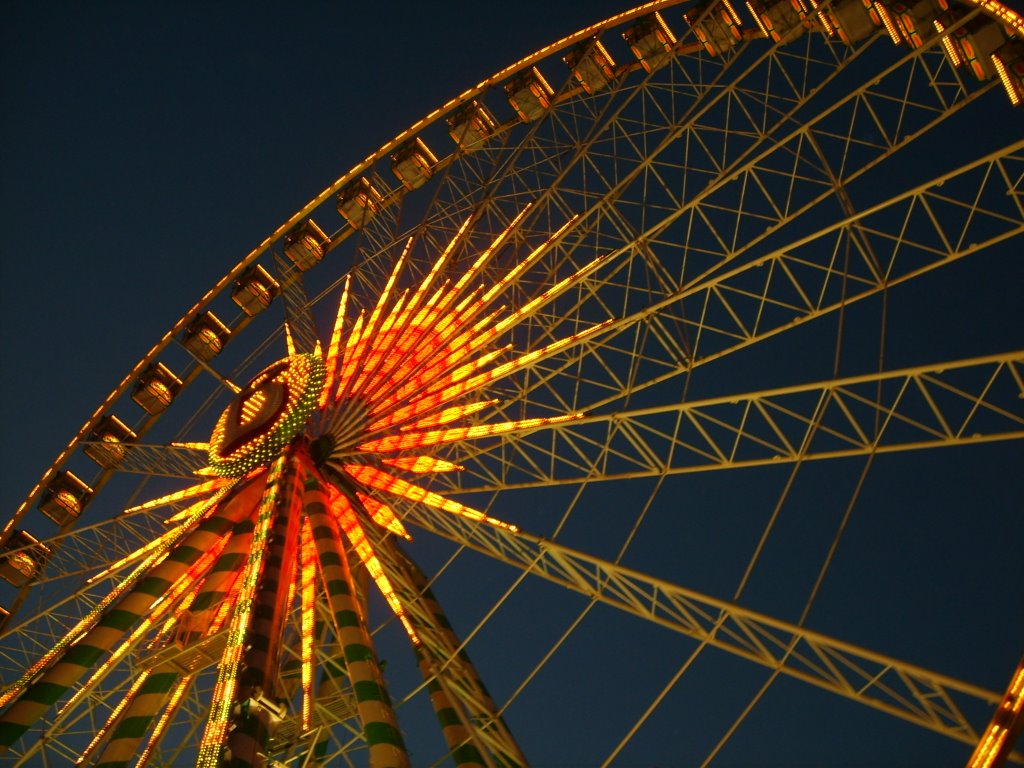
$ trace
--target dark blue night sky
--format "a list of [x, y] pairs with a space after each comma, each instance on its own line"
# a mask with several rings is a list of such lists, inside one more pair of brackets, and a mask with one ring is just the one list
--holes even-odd
[[[0, 510], [13, 510], [74, 433], [132, 366], [214, 282], [310, 198], [409, 125], [463, 90], [553, 40], [627, 8], [620, 1], [486, 3], [459, 0], [443, 3], [394, 2], [361, 8], [347, 2], [168, 4], [114, 2], [87, 9], [80, 4], [7, 2], [0, 9], [0, 184], [2, 315]], [[1000, 692], [1024, 648], [1020, 563], [1024, 451], [1018, 441], [881, 457], [872, 469], [808, 627]], [[508, 717], [536, 766], [592, 766], [608, 753], [694, 648], [694, 641], [598, 605], [530, 690], [556, 706], [562, 720], [553, 723], [548, 710], [519, 709]], [[970, 748], [780, 677], [713, 766], [962, 766]], [[780, 491], [780, 473], [693, 474], [660, 496], [624, 563], [727, 600]], [[1020, 349], [1024, 340], [1024, 269], [1004, 254], [987, 262], [951, 266], [945, 279], [892, 296], [890, 353], [899, 360], [919, 362]], [[616, 766], [698, 765], [769, 674], [712, 651], [675, 687]], [[808, 466], [742, 603], [794, 621], [863, 463], [844, 459], [839, 466]], [[549, 647], [587, 604], [583, 598], [528, 579], [509, 603], [511, 618], [486, 625], [469, 647], [497, 699], [513, 689], [530, 664], [516, 657]], [[635, 517], [619, 514], [652, 489], [641, 483], [587, 489], [587, 512], [566, 535], [572, 546], [609, 558], [608, 542], [625, 535]], [[477, 604], [469, 629], [516, 575], [471, 553], [450, 570]], [[568, 498], [565, 489], [519, 501], [540, 535]], [[992, 143], [1024, 137], [1024, 114], [1004, 108], [983, 132]], [[863, 349], [850, 343], [847, 374], [877, 364], [877, 321]], [[968, 152], [975, 126], [964, 125], [957, 138], [919, 154]], [[775, 370], [763, 386], [803, 382], [818, 372]], [[420, 708], [405, 726], [413, 735], [434, 727]], [[774, 347], [748, 357], [751, 372], [773, 364]], [[434, 566], [450, 549], [413, 551]], [[702, 396], [715, 392], [714, 379], [694, 380]], [[921, 326], [916, 310], [925, 303], [936, 309]], [[681, 13], [675, 8], [665, 17], [681, 32]]]

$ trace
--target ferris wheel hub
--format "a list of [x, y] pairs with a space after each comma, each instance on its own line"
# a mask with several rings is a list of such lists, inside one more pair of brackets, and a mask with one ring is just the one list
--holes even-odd
[[219, 418], [210, 440], [209, 465], [214, 474], [229, 477], [238, 477], [273, 460], [283, 448], [303, 430], [316, 405], [324, 386], [325, 370], [323, 362], [316, 353], [292, 355], [262, 370], [231, 402]]

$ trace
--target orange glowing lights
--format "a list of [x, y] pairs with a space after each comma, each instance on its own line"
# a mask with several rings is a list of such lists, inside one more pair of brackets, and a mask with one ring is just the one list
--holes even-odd
[[227, 479], [216, 479], [191, 486], [187, 488], [149, 501], [145, 503], [125, 510], [126, 514], [157, 508], [178, 501], [206, 494], [211, 491], [218, 489], [234, 481]]
[[358, 492], [357, 497], [372, 519], [377, 525], [391, 532], [408, 540], [412, 538], [406, 530], [391, 508], [371, 497]]
[[299, 568], [300, 572], [301, 628], [301, 642], [302, 728], [304, 732], [312, 726], [313, 676], [313, 655], [315, 623], [316, 577], [316, 550], [312, 532], [308, 518], [302, 520]]
[[[514, 431], [524, 431], [546, 425], [577, 419], [579, 414], [561, 417], [527, 419], [511, 422], [445, 429], [418, 433], [394, 435], [367, 442], [359, 446], [360, 450], [382, 452], [394, 451], [448, 443], [502, 434]], [[447, 471], [426, 468], [417, 471]]]
[[1005, 694], [968, 763], [968, 768], [987, 768], [1002, 764], [1024, 726], [1024, 659], [1022, 659], [1015, 671]]
[[405, 612], [368, 539], [349, 500], [329, 486], [329, 498], [330, 508], [340, 522], [342, 530], [392, 610], [401, 622], [410, 638], [418, 645], [420, 640], [405, 614]]
[[[465, 222], [415, 286], [399, 291], [399, 284], [411, 260], [414, 239], [407, 242], [374, 306], [360, 311], [343, 342], [350, 285], [345, 284], [326, 359], [326, 387], [320, 401], [328, 438], [320, 463], [331, 472], [331, 482], [349, 487], [348, 498], [356, 497], [372, 522], [397, 535], [408, 536], [403, 525], [379, 496], [389, 496], [432, 507], [474, 521], [515, 531], [514, 526], [402, 478], [396, 473], [427, 474], [462, 470], [455, 462], [408, 451], [540, 429], [579, 418], [581, 414], [451, 426], [447, 425], [482, 413], [499, 402], [494, 399], [476, 399], [477, 393], [499, 380], [567, 350], [608, 327], [608, 320], [517, 356], [512, 345], [497, 345], [500, 337], [571, 289], [606, 261], [600, 256], [548, 287], [516, 311], [487, 309], [511, 286], [562, 242], [574, 218], [489, 284], [481, 282], [487, 268], [528, 213], [528, 206], [475, 258], [460, 276], [441, 279], [466, 241], [472, 219]], [[345, 534], [358, 537], [356, 513], [348, 501], [335, 503], [335, 512], [349, 520]], [[351, 544], [371, 573], [378, 570], [367, 558], [374, 557], [370, 545], [362, 539]]]
[[[303, 515], [288, 554], [296, 565], [280, 576], [281, 601], [272, 609], [298, 618], [302, 730], [310, 729], [314, 722], [316, 644], [322, 640], [317, 624], [317, 601], [329, 595], [322, 552], [349, 551], [360, 561], [415, 646], [421, 644], [395, 584], [402, 584], [385, 552], [374, 548], [379, 535], [411, 538], [396, 509], [411, 517], [410, 505], [423, 505], [478, 523], [516, 532], [517, 527], [426, 488], [430, 475], [464, 470], [456, 461], [432, 455], [427, 449], [546, 428], [581, 417], [576, 414], [487, 422], [486, 413], [500, 402], [484, 392], [492, 384], [566, 351], [608, 326], [602, 322], [519, 354], [503, 336], [569, 290], [604, 261], [599, 256], [516, 309], [490, 306], [562, 241], [571, 221], [495, 278], [495, 261], [527, 214], [527, 207], [458, 274], [452, 274], [467, 249], [473, 219], [467, 220], [413, 285], [402, 285], [413, 272], [414, 238], [406, 243], [375, 303], [347, 316], [353, 297], [350, 279], [345, 282], [328, 344], [308, 354], [298, 354], [289, 328], [285, 328], [289, 356], [263, 370], [235, 396], [218, 420], [208, 443], [179, 443], [179, 447], [208, 450], [208, 466], [196, 473], [205, 478], [191, 486], [132, 507], [125, 514], [142, 514], [167, 506], [178, 507], [166, 521], [168, 530], [91, 578], [93, 585], [130, 566], [134, 569], [54, 649], [0, 697], [0, 702], [22, 694], [34, 674], [47, 667], [95, 626], [99, 617], [162, 563], [174, 563], [168, 587], [145, 602], [126, 637], [106, 648], [110, 655], [92, 667], [92, 676], [70, 696], [62, 712], [81, 706], [91, 688], [141, 642], [154, 651], [174, 643], [183, 650], [226, 629], [209, 717], [199, 748], [198, 764], [212, 768], [220, 759], [230, 731], [243, 668], [248, 668], [255, 599], [263, 578], [268, 538], [278, 519]], [[139, 765], [146, 762], [195, 678], [186, 662], [182, 675], [167, 691]], [[309, 522], [324, 512], [310, 512], [302, 502], [305, 481], [322, 486], [331, 523], [314, 529]], [[149, 673], [141, 674], [99, 734], [109, 736]], [[103, 740], [98, 737], [85, 751], [90, 755]]]
[[417, 474], [458, 471], [463, 470], [462, 466], [446, 461], [427, 456], [415, 456], [386, 459], [382, 460], [384, 464]]
[[370, 487], [416, 502], [476, 521], [485, 522], [514, 532], [518, 530], [515, 526], [501, 521], [472, 508], [371, 467], [363, 465], [348, 465], [343, 468], [347, 473], [357, 480]]

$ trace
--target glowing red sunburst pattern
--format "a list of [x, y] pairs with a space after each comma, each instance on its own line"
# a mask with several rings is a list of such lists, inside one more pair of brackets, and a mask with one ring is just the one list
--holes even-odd
[[[351, 286], [346, 280], [327, 349], [298, 353], [288, 333], [289, 357], [266, 368], [234, 398], [218, 422], [209, 445], [210, 463], [199, 475], [219, 475], [125, 511], [133, 513], [186, 504], [167, 519], [168, 532], [93, 577], [98, 580], [131, 566], [131, 573], [61, 642], [0, 696], [0, 706], [14, 701], [0, 724], [16, 737], [46, 712], [31, 690], [41, 678], [48, 691], [71, 690], [86, 673], [89, 681], [65, 702], [58, 717], [82, 703], [94, 681], [100, 681], [141, 641], [156, 649], [173, 643], [186, 647], [227, 630], [208, 720], [199, 748], [199, 765], [216, 766], [227, 751], [260, 753], [259, 738], [231, 725], [240, 701], [254, 690], [289, 701], [297, 697], [302, 728], [310, 728], [314, 688], [315, 603], [327, 599], [335, 612], [351, 598], [328, 587], [352, 579], [336, 568], [350, 556], [364, 567], [416, 647], [421, 643], [366, 528], [375, 525], [395, 536], [412, 538], [392, 506], [397, 501], [422, 505], [515, 533], [516, 527], [430, 489], [421, 478], [436, 473], [461, 471], [460, 464], [430, 454], [433, 448], [546, 427], [581, 414], [487, 422], [486, 411], [499, 403], [484, 393], [495, 383], [604, 329], [604, 323], [520, 355], [499, 343], [509, 330], [583, 278], [604, 260], [600, 257], [515, 310], [495, 305], [507, 287], [533, 266], [561, 239], [565, 226], [491, 284], [482, 284], [494, 258], [526, 213], [525, 209], [456, 279], [443, 279], [472, 222], [467, 221], [417, 284], [404, 287], [413, 243], [410, 239], [373, 306], [348, 317]], [[139, 752], [144, 765], [197, 675], [181, 673], [157, 696], [145, 682], [154, 671], [147, 670], [137, 677], [83, 754], [100, 762]], [[298, 615], [300, 675], [296, 690], [285, 690], [264, 674], [280, 652], [280, 628], [252, 642], [268, 609], [279, 614]], [[401, 743], [370, 737], [394, 727], [390, 710], [371, 694], [358, 702], [372, 761], [408, 765]], [[349, 666], [349, 677], [356, 689], [382, 683], [374, 660], [366, 669]], [[101, 626], [105, 610], [136, 616], [135, 624], [119, 634]], [[170, 586], [155, 599], [139, 595], [140, 585], [159, 577]], [[74, 649], [95, 651], [95, 661], [80, 669], [64, 658]], [[335, 625], [335, 635], [361, 641], [366, 619], [354, 628]], [[137, 723], [147, 719], [153, 727], [145, 744]], [[247, 670], [260, 668], [264, 675], [246, 679]], [[126, 718], [134, 719], [132, 729], [121, 728]]]

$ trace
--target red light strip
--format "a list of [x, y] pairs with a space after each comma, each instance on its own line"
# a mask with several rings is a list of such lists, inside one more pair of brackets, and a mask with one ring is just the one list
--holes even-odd
[[270, 469], [267, 485], [258, 509], [251, 545], [240, 583], [238, 594], [233, 603], [227, 643], [218, 668], [218, 678], [214, 688], [209, 719], [201, 741], [196, 768], [217, 768], [233, 701], [238, 671], [254, 601], [254, 597], [262, 566], [266, 541], [273, 519], [278, 496], [281, 492], [282, 478], [291, 458], [290, 452], [286, 452], [275, 460]]
[[495, 314], [470, 327], [458, 317], [450, 316], [437, 325], [431, 338], [430, 356], [425, 356], [423, 361], [417, 366], [415, 379], [409, 376], [410, 381], [397, 382], [392, 397], [398, 399], [404, 399], [411, 393], [423, 388], [421, 385], [426, 384], [428, 389], [435, 385], [438, 377], [451, 375], [458, 365], [477, 350], [492, 341], [495, 335], [488, 321], [493, 321]]
[[413, 423], [401, 426], [401, 430], [405, 431], [433, 426], [439, 426], [467, 416], [498, 404], [501, 400], [493, 399], [473, 403], [463, 406], [455, 406], [441, 410], [417, 420]]
[[461, 292], [474, 276], [481, 271], [496, 252], [500, 249], [511, 234], [529, 211], [534, 204], [530, 203], [519, 212], [509, 224], [487, 248], [483, 251], [474, 264], [470, 266], [456, 284], [452, 293], [452, 297]]
[[425, 409], [432, 409], [443, 402], [447, 402], [448, 398], [436, 399], [433, 395], [439, 390], [448, 385], [462, 380], [511, 349], [511, 344], [495, 350], [469, 363], [458, 365], [460, 361], [471, 355], [474, 350], [486, 342], [487, 338], [480, 338], [478, 343], [472, 342], [470, 334], [464, 334], [464, 342], [460, 348], [450, 348], [446, 358], [439, 360], [432, 366], [418, 372], [415, 377], [406, 377], [388, 399], [388, 403], [409, 402], [408, 406], [395, 413], [404, 413], [403, 419], [389, 418], [388, 424], [393, 425], [424, 412]]
[[336, 491], [332, 486], [328, 486], [330, 508], [339, 521], [343, 532], [385, 599], [415, 645], [419, 645], [420, 641], [407, 616], [368, 539], [349, 500]]
[[360, 342], [365, 342], [373, 338], [377, 328], [377, 324], [382, 313], [390, 298], [391, 292], [400, 274], [406, 265], [413, 241], [411, 236], [407, 241], [404, 249], [395, 263], [392, 271], [365, 326]]
[[[422, 407], [417, 407], [412, 399], [421, 393], [426, 394], [439, 385], [453, 380], [453, 370], [459, 370], [456, 366], [463, 360], [470, 356], [475, 348], [486, 342], [486, 339], [479, 339], [479, 344], [472, 343], [474, 338], [472, 332], [465, 332], [445, 346], [443, 337], [436, 337], [432, 339], [433, 350], [425, 343], [421, 346], [431, 351], [431, 356], [425, 356], [412, 367], [402, 378], [391, 381], [389, 390], [375, 399], [371, 415], [377, 416], [404, 402], [411, 404], [399, 410], [407, 415], [422, 413]], [[396, 424], [396, 420], [389, 420], [388, 424]], [[438, 402], [432, 402], [429, 407], [433, 408]]]
[[316, 550], [308, 517], [303, 516], [302, 520], [300, 554], [300, 564], [301, 646], [302, 722], [302, 730], [307, 731], [311, 728], [313, 687], [313, 668], [314, 664], [313, 651], [315, 624], [316, 579]]
[[577, 220], [578, 214], [567, 220], [562, 226], [543, 243], [536, 248], [522, 261], [514, 267], [500, 280], [485, 293], [482, 300], [485, 305], [493, 301], [507, 286], [535, 264], [539, 259], [543, 257], [550, 248], [558, 242], [569, 228]]
[[221, 488], [234, 482], [233, 478], [214, 478], [179, 491], [151, 500], [145, 503], [125, 510], [123, 514], [128, 514], [156, 508], [178, 501], [201, 495]]
[[459, 471], [465, 470], [463, 466], [429, 456], [417, 456], [413, 457], [405, 457], [382, 459], [383, 464], [414, 473], [420, 474]]
[[321, 410], [325, 408], [335, 390], [337, 371], [341, 349], [341, 341], [344, 330], [347, 306], [351, 280], [351, 275], [346, 277], [325, 361], [326, 373], [325, 384], [317, 407]]
[[[458, 317], [458, 322], [468, 322], [474, 319], [483, 311], [484, 305], [482, 299], [485, 291], [484, 286], [477, 286], [456, 306], [452, 312], [447, 314], [444, 321], [439, 324], [439, 330], [445, 328]], [[499, 314], [500, 310], [493, 314]]]
[[[450, 282], [446, 280], [441, 289], [428, 301], [427, 305], [418, 311], [413, 319], [409, 320], [407, 312], [403, 311], [395, 322], [398, 331], [394, 333], [387, 347], [386, 360], [391, 356], [391, 351], [397, 348], [400, 354], [389, 362], [391, 370], [397, 369], [400, 373], [390, 373], [386, 375], [376, 375], [371, 385], [362, 393], [366, 401], [373, 401], [381, 399], [377, 390], [386, 383], [393, 388], [425, 365], [430, 365], [438, 352], [443, 352], [444, 339], [435, 331], [443, 315], [435, 306]], [[428, 338], [433, 343], [426, 343]]]
[[[513, 345], [510, 343], [489, 352], [469, 363], [460, 366], [452, 371], [444, 380], [448, 384], [460, 382], [468, 377], [472, 374], [488, 365], [493, 361], [509, 352], [513, 349]], [[433, 387], [426, 390], [429, 392], [437, 387]], [[474, 348], [480, 345], [472, 344]]]
[[527, 419], [517, 421], [453, 428], [417, 433], [405, 433], [397, 435], [389, 435], [360, 445], [358, 449], [369, 452], [390, 452], [492, 436], [512, 432], [529, 430], [544, 426], [579, 419], [583, 414], [573, 414], [565, 416]]
[[513, 327], [524, 319], [534, 314], [537, 310], [562, 294], [568, 289], [574, 286], [578, 281], [604, 263], [608, 259], [608, 254], [595, 259], [581, 269], [552, 286], [524, 305], [519, 310], [495, 325], [495, 331], [500, 334]]
[[430, 271], [421, 282], [409, 305], [416, 309], [422, 299], [440, 271], [449, 261], [456, 248], [462, 241], [469, 226], [473, 220], [473, 216], [466, 219], [459, 229], [449, 242], [442, 253], [435, 261]]
[[346, 343], [339, 368], [339, 373], [335, 401], [341, 400], [345, 395], [352, 378], [358, 370], [358, 362], [355, 358], [355, 351], [358, 347], [364, 323], [366, 319], [365, 310], [360, 310]]
[[[540, 349], [525, 354], [514, 360], [460, 382], [446, 386], [436, 393], [437, 386], [448, 384], [449, 379], [442, 379], [439, 384], [428, 387], [424, 397], [436, 394], [438, 399], [431, 407], [451, 401], [463, 395], [536, 362], [543, 358], [554, 354], [585, 339], [589, 336], [605, 329], [613, 321], [609, 320], [578, 333], [560, 340]], [[397, 419], [391, 418], [390, 424], [397, 423]], [[411, 405], [408, 410], [413, 410]]]
[[[406, 352], [409, 347], [409, 338], [422, 336], [430, 320], [430, 325], [436, 324], [440, 313], [430, 309], [451, 291], [446, 290], [450, 281], [445, 281], [424, 306], [423, 300], [440, 271], [448, 262], [456, 247], [462, 240], [473, 218], [465, 221], [431, 268], [405, 306], [400, 311], [397, 304], [390, 314], [392, 323], [382, 328], [381, 333], [375, 341], [385, 338], [385, 334], [393, 327], [398, 328], [399, 332], [394, 338], [388, 339], [389, 343], [376, 347], [373, 359], [385, 357], [390, 350], [397, 346]], [[382, 311], [387, 299], [387, 295], [381, 295], [375, 311]], [[380, 366], [376, 364], [370, 367], [370, 373], [375, 372]], [[362, 387], [358, 383], [354, 391], [357, 395]], [[412, 243], [411, 238], [406, 249], [406, 254]]]
[[476, 521], [482, 522], [514, 532], [518, 531], [517, 527], [486, 515], [479, 511], [402, 480], [372, 467], [361, 465], [345, 465], [345, 471], [355, 479], [369, 486], [415, 502], [422, 503], [432, 507]]
[[[400, 307], [408, 297], [408, 291], [403, 291], [395, 307], [382, 324], [379, 332], [368, 337], [359, 354], [360, 372], [347, 396], [354, 399], [362, 396], [367, 385], [387, 376], [387, 368], [395, 365], [391, 352], [402, 337], [405, 313]], [[396, 332], [392, 330], [396, 327], [401, 328]]]
[[412, 538], [390, 507], [367, 495], [357, 492], [357, 497], [367, 511], [374, 523], [387, 530], [411, 542]]
[[492, 340], [494, 335], [487, 327], [495, 315], [491, 315], [457, 337], [449, 344], [445, 370], [430, 369], [430, 375], [421, 375], [414, 381], [408, 381], [388, 392], [387, 398], [375, 403], [369, 414], [376, 419], [369, 429], [375, 431], [407, 421], [411, 418], [431, 411], [449, 401], [433, 392], [438, 388], [451, 383], [453, 379], [451, 369], [455, 367], [476, 349]]

